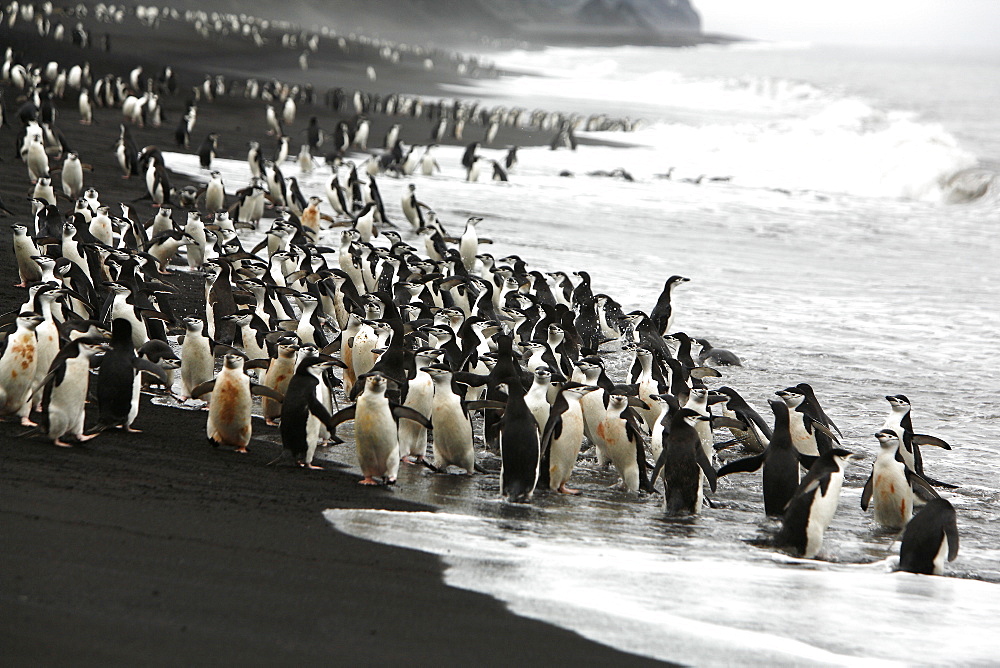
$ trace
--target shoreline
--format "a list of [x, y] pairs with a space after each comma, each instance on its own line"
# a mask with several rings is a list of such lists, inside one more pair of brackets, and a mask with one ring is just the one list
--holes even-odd
[[[255, 436], [247, 456], [212, 448], [205, 442], [205, 413], [157, 406], [144, 397], [136, 425], [143, 434], [106, 432], [83, 447], [62, 450], [38, 438], [22, 437], [26, 430], [14, 421], [0, 423], [0, 517], [4, 530], [0, 558], [0, 599], [5, 611], [0, 637], [7, 663], [72, 661], [76, 664], [207, 664], [241, 659], [252, 663], [409, 661], [554, 663], [654, 665], [652, 661], [620, 652], [548, 624], [515, 616], [493, 598], [443, 585], [441, 560], [431, 555], [354, 539], [333, 530], [321, 515], [326, 508], [427, 509], [398, 499], [391, 490], [361, 488], [356, 477], [333, 467], [310, 473], [291, 466], [266, 466], [281, 450], [277, 430], [254, 420]], [[113, 35], [111, 53], [39, 42], [21, 24], [0, 30], [12, 46], [32, 45], [29, 60], [55, 59], [65, 67], [89, 59], [95, 79], [107, 72], [128, 76], [131, 49], [137, 49], [146, 68], [171, 65], [184, 73], [202, 71], [214, 45], [185, 30], [157, 29], [152, 45], [149, 32]], [[113, 155], [121, 110], [96, 109], [94, 126], [79, 125], [75, 96], [59, 100], [57, 123], [70, 147], [94, 170], [85, 173], [85, 185], [98, 188], [103, 203], [130, 202], [138, 221], [153, 216], [140, 178], [122, 179]], [[263, 103], [227, 98], [201, 103], [189, 153], [209, 131], [222, 131], [220, 156], [244, 159], [248, 139], [266, 140]], [[17, 125], [1, 127], [0, 196], [14, 215], [5, 219], [10, 225], [29, 216], [27, 170], [14, 153]], [[173, 130], [187, 98], [180, 94], [164, 100], [167, 118], [161, 128], [132, 128], [137, 144], [173, 147]], [[0, 257], [0, 301], [8, 311], [24, 302], [9, 240]], [[178, 316], [200, 312], [200, 281], [189, 273], [164, 277], [189, 295], [171, 302]], [[164, 39], [183, 44], [184, 61], [156, 62], [155, 44]], [[496, 142], [547, 143], [551, 136], [504, 129]], [[415, 143], [430, 123], [404, 119], [403, 139]], [[302, 107], [293, 133], [304, 127], [311, 112], [333, 119], [319, 99], [312, 110]], [[412, 71], [379, 77], [379, 91], [400, 84]], [[17, 97], [4, 85], [8, 120], [17, 124]], [[399, 119], [373, 114], [372, 138]], [[363, 67], [343, 78], [344, 87], [364, 84]], [[419, 84], [428, 91], [437, 85], [432, 72]], [[173, 186], [178, 190], [189, 182], [174, 175]]]

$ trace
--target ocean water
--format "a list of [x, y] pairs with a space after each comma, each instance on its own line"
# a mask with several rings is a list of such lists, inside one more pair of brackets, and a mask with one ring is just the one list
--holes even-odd
[[[1000, 616], [1000, 380], [1000, 268], [1000, 212], [994, 180], [1000, 157], [1000, 59], [979, 54], [938, 56], [781, 45], [732, 48], [555, 50], [490, 55], [500, 65], [526, 74], [451, 93], [512, 105], [642, 118], [638, 132], [595, 134], [612, 145], [565, 150], [523, 149], [509, 183], [465, 183], [459, 149], [437, 148], [442, 175], [379, 179], [383, 199], [406, 239], [412, 239], [398, 202], [408, 183], [456, 234], [470, 214], [485, 218], [479, 229], [497, 258], [516, 252], [535, 269], [591, 272], [595, 292], [611, 293], [626, 309], [651, 309], [666, 277], [682, 273], [692, 281], [675, 295], [676, 328], [737, 352], [745, 363], [707, 384], [734, 386], [766, 416], [768, 399], [785, 386], [808, 381], [844, 435], [843, 445], [867, 458], [849, 467], [839, 507], [818, 560], [794, 560], [766, 546], [779, 524], [763, 517], [759, 473], [721, 479], [712, 507], [689, 519], [664, 519], [659, 498], [635, 497], [612, 488], [618, 477], [583, 458], [572, 482], [582, 497], [539, 494], [529, 507], [499, 502], [497, 476], [436, 475], [404, 465], [394, 494], [436, 507], [432, 514], [330, 509], [325, 515], [335, 529], [366, 539], [440, 554], [448, 584], [492, 594], [517, 612], [578, 631], [589, 638], [638, 654], [700, 665], [989, 664], [1000, 655], [993, 627]], [[899, 535], [879, 530], [859, 505], [888, 405], [882, 396], [899, 392], [911, 398], [915, 430], [945, 438], [954, 450], [923, 449], [927, 474], [961, 486], [941, 493], [956, 506], [962, 549], [943, 578], [893, 573]], [[325, 166], [303, 175], [289, 162], [284, 174], [298, 176], [303, 193], [322, 195], [332, 172]], [[246, 163], [216, 161], [231, 192], [247, 182]], [[168, 167], [203, 177], [193, 156], [168, 154]], [[629, 360], [611, 350], [608, 355], [613, 377], [623, 378]], [[354, 465], [353, 447], [349, 442], [323, 455]], [[634, 181], [587, 174], [625, 168]], [[500, 160], [504, 147], [484, 147], [482, 154]]]

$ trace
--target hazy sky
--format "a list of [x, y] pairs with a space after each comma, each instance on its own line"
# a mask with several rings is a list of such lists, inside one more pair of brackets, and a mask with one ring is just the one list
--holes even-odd
[[842, 0], [819, 2], [811, 0], [692, 0], [703, 17], [703, 30], [771, 40], [829, 43], [944, 46], [1000, 49], [1000, 0]]

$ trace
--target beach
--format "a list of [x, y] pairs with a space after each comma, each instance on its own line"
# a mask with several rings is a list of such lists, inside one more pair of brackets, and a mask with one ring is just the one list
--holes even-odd
[[[247, 98], [246, 88], [312, 87], [312, 103], [300, 96], [283, 172], [337, 218], [325, 195], [333, 173], [349, 171], [318, 156], [310, 171], [294, 160], [312, 115], [329, 136], [339, 121], [354, 122], [353, 91], [370, 95], [368, 149], [347, 152], [363, 177], [393, 123], [418, 155], [432, 139], [438, 100], [458, 100], [468, 118], [461, 139], [447, 134], [434, 149], [440, 172], [374, 176], [395, 232], [421, 256], [431, 254], [400, 208], [409, 185], [454, 238], [470, 216], [481, 217], [479, 251], [542, 272], [561, 271], [620, 302], [623, 312], [652, 310], [668, 276], [691, 278], [673, 296], [673, 331], [706, 338], [743, 360], [702, 379], [711, 392], [733, 387], [770, 423], [769, 402], [782, 389], [809, 382], [855, 461], [847, 465], [837, 508], [816, 559], [800, 559], [773, 545], [781, 520], [764, 515], [760, 474], [726, 475], [694, 516], [668, 517], [661, 495], [624, 491], [616, 468], [600, 466], [587, 441], [570, 478], [578, 497], [537, 490], [529, 505], [501, 500], [498, 456], [483, 447], [476, 418], [476, 461], [492, 474], [442, 475], [404, 463], [395, 487], [364, 488], [350, 421], [338, 428], [344, 443], [319, 450], [320, 472], [273, 461], [282, 451], [278, 430], [255, 418], [248, 455], [206, 443], [206, 413], [199, 404], [143, 394], [135, 435], [109, 430], [77, 449], [56, 448], [10, 419], [0, 424], [0, 593], [4, 607], [0, 640], [10, 663], [216, 663], [243, 658], [255, 663], [358, 661], [629, 664], [655, 660], [688, 665], [841, 665], [984, 664], [1000, 652], [988, 621], [999, 615], [1000, 421], [995, 405], [999, 278], [994, 257], [1000, 243], [1000, 126], [991, 111], [1000, 99], [1000, 60], [993, 56], [826, 45], [746, 43], [675, 50], [650, 46], [515, 48], [467, 56], [350, 33], [347, 26], [234, 23], [231, 17], [192, 14], [107, 22], [86, 16], [90, 47], [39, 37], [35, 24], [3, 21], [0, 34], [23, 63], [90, 63], [92, 76], [158, 78], [166, 64], [177, 74], [177, 92], [160, 96], [166, 116], [160, 127], [129, 125], [136, 144], [161, 150], [175, 190], [209, 181], [195, 151], [210, 131], [219, 134], [218, 169], [230, 194], [249, 183], [248, 142], [257, 141], [270, 159], [278, 143], [265, 123], [266, 100]], [[940, 577], [898, 572], [901, 532], [881, 526], [861, 503], [892, 394], [910, 398], [914, 429], [951, 445], [922, 448], [926, 474], [956, 487], [935, 489], [955, 507], [962, 549]], [[141, 177], [121, 178], [114, 153], [122, 109], [96, 109], [94, 125], [79, 125], [75, 91], [66, 90], [55, 124], [91, 170], [84, 177], [116, 215], [123, 201], [141, 222], [155, 214]], [[29, 217], [27, 169], [13, 151], [21, 100], [4, 84], [5, 125], [0, 129], [0, 192], [13, 224]], [[179, 289], [170, 301], [176, 318], [204, 315], [204, 278], [179, 258], [165, 279]], [[460, 158], [474, 140], [482, 157], [502, 163], [508, 146], [521, 146], [509, 180], [469, 183]], [[9, 242], [0, 253], [0, 313], [20, 306], [24, 300]], [[612, 382], [628, 383], [633, 355], [623, 341], [609, 341], [599, 355]], [[558, 111], [579, 114], [578, 149], [548, 150], [559, 126]], [[488, 143], [482, 117], [496, 107], [526, 111]], [[173, 134], [189, 100], [197, 98], [197, 120], [188, 148], [176, 145]], [[326, 262], [339, 267], [341, 229], [324, 225], [317, 238]], [[718, 467], [746, 453], [725, 429], [714, 432]], [[269, 208], [258, 229], [238, 232], [247, 250], [262, 240], [278, 210]], [[69, 29], [79, 18], [56, 12], [49, 19]], [[187, 214], [174, 198], [173, 221], [182, 225]], [[405, 113], [419, 98], [425, 114]]]
[[[266, 466], [282, 451], [277, 431], [256, 418], [249, 455], [210, 447], [205, 440], [205, 413], [154, 405], [144, 396], [134, 435], [110, 430], [82, 447], [62, 450], [41, 439], [19, 437], [26, 430], [14, 421], [0, 424], [0, 597], [4, 611], [0, 636], [4, 665], [70, 662], [77, 664], [205, 665], [239, 661], [261, 664], [474, 662], [483, 665], [567, 662], [588, 665], [642, 661], [553, 626], [513, 615], [494, 599], [443, 585], [438, 557], [354, 539], [333, 530], [320, 514], [327, 508], [422, 509], [397, 499], [392, 489], [360, 488], [357, 477], [328, 464], [324, 471], [306, 471], [290, 465]], [[138, 144], [173, 149], [173, 131], [188, 98], [187, 90], [208, 74], [294, 77], [297, 51], [240, 51], [238, 39], [226, 41], [227, 58], [215, 69], [219, 40], [204, 40], [179, 21], [163, 21], [154, 31], [129, 20], [123, 25], [86, 22], [95, 36], [110, 33], [111, 52], [39, 39], [24, 22], [0, 32], [26, 62], [90, 63], [95, 79], [110, 73], [124, 78], [137, 63], [152, 73], [171, 64], [186, 92], [163, 98], [168, 121], [159, 128], [132, 128]], [[122, 179], [113, 152], [122, 111], [97, 108], [93, 126], [79, 125], [74, 95], [57, 102], [59, 126], [71, 148], [94, 169], [84, 177], [106, 203], [131, 202], [145, 192], [141, 178]], [[244, 160], [249, 139], [266, 140], [263, 103], [225, 97], [199, 105], [191, 152], [209, 131], [221, 132], [220, 155]], [[10, 225], [29, 215], [27, 172], [14, 153], [17, 103], [11, 90], [4, 90], [8, 124], [1, 129], [0, 196], [14, 215], [4, 219]], [[417, 68], [380, 68], [377, 90], [389, 90], [405, 81], [408, 92], [434, 93], [436, 76]], [[23, 302], [26, 291], [12, 287], [18, 280], [10, 243], [6, 243], [0, 267], [0, 300], [6, 312]], [[165, 278], [189, 296], [172, 302], [179, 315], [199, 312], [200, 279], [186, 273]], [[363, 65], [346, 63], [336, 71], [345, 90], [369, 85]], [[323, 107], [321, 96], [314, 108], [300, 107], [298, 129], [314, 114], [330, 129], [342, 117]], [[430, 121], [393, 118], [414, 141], [429, 138]], [[552, 137], [502, 133], [497, 142], [545, 143]], [[147, 220], [154, 212], [148, 200], [132, 204], [136, 219]], [[386, 116], [371, 114], [373, 139], [389, 128]], [[173, 185], [179, 190], [187, 181], [178, 177]]]

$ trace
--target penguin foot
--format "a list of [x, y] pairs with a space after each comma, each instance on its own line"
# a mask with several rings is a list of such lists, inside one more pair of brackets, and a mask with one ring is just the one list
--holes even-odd
[[122, 430], [128, 433], [142, 433], [142, 430], [137, 429], [133, 428], [129, 425], [124, 425]]
[[26, 416], [22, 416], [20, 422], [21, 426], [28, 427], [35, 427], [39, 425], [30, 419], [30, 418]]
[[71, 443], [67, 443], [58, 438], [53, 440], [53, 444], [59, 447], [71, 448], [75, 446]]
[[94, 434], [78, 435], [76, 436], [76, 440], [81, 443], [88, 441], [99, 435], [95, 432]]
[[322, 470], [323, 468], [322, 466], [316, 465], [310, 462], [302, 462], [298, 462], [300, 467], [311, 470]]
[[564, 482], [557, 490], [558, 493], [572, 495], [580, 495], [581, 491], [580, 490], [567, 487]]
[[273, 426], [275, 427], [279, 426], [278, 422], [270, 418], [265, 418], [265, 424], [269, 426]]
[[248, 454], [250, 452], [249, 451], [246, 445], [242, 446], [236, 447], [234, 451], [238, 453], [244, 454]]
[[369, 486], [376, 486], [380, 484], [377, 480], [370, 476], [366, 476], [363, 480], [359, 481], [359, 484]]

